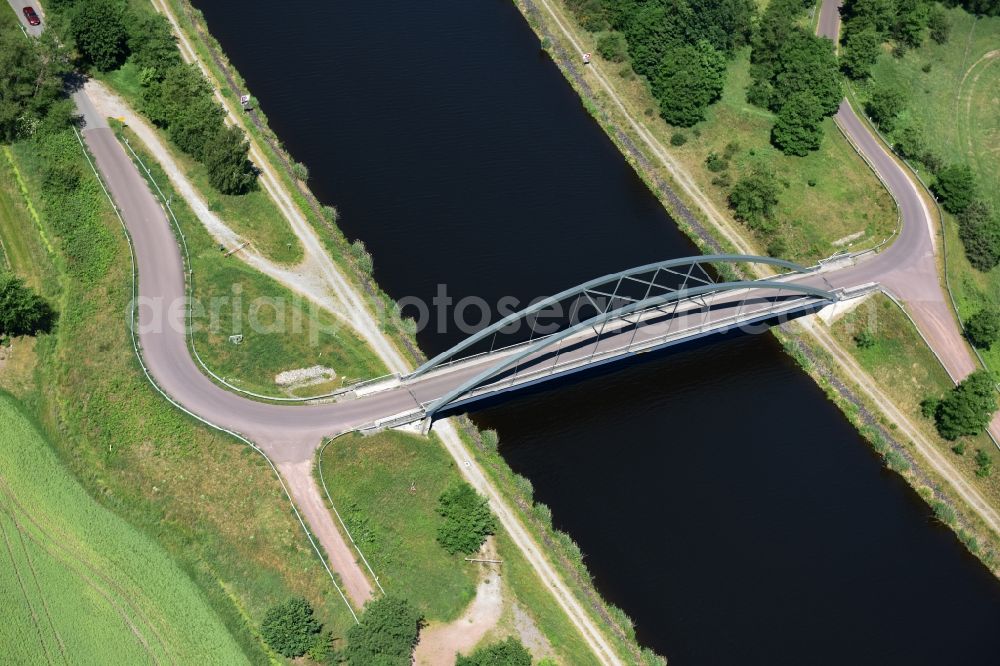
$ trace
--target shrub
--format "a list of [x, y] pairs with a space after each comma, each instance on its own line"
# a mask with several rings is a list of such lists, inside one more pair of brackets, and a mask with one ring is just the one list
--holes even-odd
[[463, 553], [468, 554], [474, 553], [481, 547], [487, 536], [496, 530], [496, 521], [489, 508], [487, 500], [478, 494], [472, 486], [464, 482], [455, 482], [439, 497], [438, 512], [443, 519], [438, 529], [437, 540], [449, 554]]
[[307, 181], [309, 178], [309, 171], [308, 167], [304, 164], [299, 162], [295, 162], [292, 166], [292, 172], [295, 178], [301, 181]]
[[670, 142], [672, 146], [678, 147], [683, 145], [688, 141], [687, 137], [684, 133], [680, 132], [675, 132], [671, 135]]
[[616, 63], [623, 62], [627, 56], [627, 44], [623, 33], [612, 31], [601, 34], [597, 40], [596, 49], [599, 55], [606, 60]]
[[950, 525], [955, 523], [957, 517], [953, 508], [944, 502], [936, 501], [931, 505], [935, 515], [941, 522]]
[[877, 124], [887, 131], [892, 131], [897, 116], [903, 110], [906, 100], [904, 93], [900, 89], [893, 87], [880, 87], [874, 90], [870, 99], [865, 106], [867, 113]]
[[980, 200], [973, 200], [959, 216], [959, 235], [969, 261], [974, 268], [983, 272], [987, 272], [1000, 263], [1000, 216], [994, 215], [989, 205]]
[[324, 205], [322, 208], [322, 213], [325, 220], [331, 224], [336, 223], [339, 218], [339, 213], [338, 209], [334, 206], [330, 205]]
[[985, 478], [990, 476], [992, 472], [993, 462], [989, 454], [981, 449], [978, 449], [975, 458], [975, 462], [977, 466], [975, 473], [979, 478]]
[[269, 646], [286, 657], [292, 658], [301, 656], [314, 645], [321, 630], [321, 625], [313, 616], [313, 609], [305, 599], [300, 597], [290, 599], [267, 610], [261, 626], [261, 635]]
[[736, 183], [728, 198], [730, 206], [733, 210], [736, 217], [752, 226], [761, 226], [764, 221], [772, 217], [778, 201], [778, 184], [773, 174], [761, 168], [756, 168], [750, 173], [740, 178]]
[[728, 172], [722, 172], [711, 181], [713, 185], [723, 188], [729, 188], [731, 185], [731, 179]]
[[411, 666], [412, 655], [423, 620], [422, 614], [405, 600], [392, 596], [384, 596], [368, 603], [358, 625], [350, 628], [347, 633], [347, 644], [344, 654], [347, 663], [353, 666]]
[[532, 660], [530, 652], [515, 638], [509, 636], [506, 640], [478, 648], [469, 656], [458, 655], [455, 666], [531, 666]]
[[866, 328], [858, 332], [854, 337], [855, 343], [859, 349], [872, 349], [877, 343], [877, 339], [870, 329]]
[[1000, 339], [1000, 310], [991, 309], [987, 308], [979, 311], [970, 317], [966, 323], [966, 332], [969, 339], [976, 347], [987, 350]]
[[0, 272], [0, 336], [34, 335], [38, 333], [50, 331], [55, 321], [55, 313], [48, 303], [25, 285], [24, 281], [10, 273]]
[[709, 171], [716, 173], [723, 171], [728, 167], [728, 161], [718, 154], [712, 151], [706, 158], [705, 163]]
[[951, 164], [937, 173], [937, 179], [933, 188], [935, 195], [940, 199], [943, 206], [947, 211], [956, 214], [962, 214], [977, 197], [977, 188], [974, 174], [968, 165]]
[[209, 142], [204, 149], [204, 163], [208, 170], [210, 184], [220, 193], [232, 195], [244, 194], [256, 188], [257, 184], [257, 170], [248, 157], [249, 146], [242, 131], [233, 126], [222, 128]]
[[889, 468], [899, 473], [906, 473], [910, 468], [910, 463], [902, 454], [895, 450], [890, 450], [885, 456], [886, 463]]
[[984, 432], [997, 408], [997, 397], [992, 376], [986, 371], [980, 370], [972, 374], [955, 387], [937, 406], [935, 418], [938, 431], [944, 439], [953, 441], [962, 436], [974, 436]]
[[58, 57], [57, 47], [52, 40], [26, 40], [19, 30], [0, 30], [0, 123], [0, 140], [5, 141], [32, 136], [43, 118], [62, 93], [63, 77], [69, 70], [68, 64]]
[[950, 34], [951, 24], [946, 14], [940, 6], [936, 4], [931, 7], [928, 17], [928, 23], [931, 39], [938, 44], [943, 44], [948, 41]]

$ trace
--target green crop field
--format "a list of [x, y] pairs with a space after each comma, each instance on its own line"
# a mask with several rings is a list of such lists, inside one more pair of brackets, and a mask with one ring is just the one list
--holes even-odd
[[420, 608], [429, 620], [447, 620], [456, 617], [473, 598], [477, 574], [476, 565], [464, 561], [462, 555], [450, 555], [436, 542], [436, 530], [440, 519], [436, 511], [438, 497], [458, 476], [453, 462], [435, 437], [430, 440], [394, 431], [385, 431], [372, 436], [346, 435], [333, 440], [326, 448], [321, 462], [323, 477], [333, 501], [374, 569], [386, 591], [404, 596]]
[[[977, 176], [980, 195], [1000, 212], [1000, 17], [976, 18], [958, 7], [946, 11], [952, 25], [950, 39], [942, 46], [929, 39], [919, 48], [908, 51], [903, 57], [881, 56], [872, 73], [872, 83], [857, 90], [863, 99], [868, 96], [873, 85], [897, 87], [907, 93], [907, 108], [900, 114], [899, 127], [913, 122], [920, 128], [928, 148], [948, 163], [967, 163]], [[962, 317], [966, 318], [984, 306], [1000, 307], [1000, 266], [985, 274], [974, 270], [964, 258], [955, 219], [946, 213], [945, 220], [949, 255], [949, 275]], [[1000, 373], [1000, 347], [983, 354], [992, 369]]]
[[0, 599], [0, 637], [7, 663], [32, 663], [67, 660], [78, 663], [135, 663], [152, 661], [182, 663], [242, 663], [246, 658], [189, 577], [153, 542], [91, 499], [60, 463], [45, 440], [12, 398], [0, 393], [0, 501]]

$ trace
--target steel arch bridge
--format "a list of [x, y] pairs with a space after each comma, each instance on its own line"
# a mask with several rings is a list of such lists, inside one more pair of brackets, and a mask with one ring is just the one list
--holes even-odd
[[[441, 409], [471, 400], [472, 395], [497, 392], [518, 386], [518, 372], [526, 367], [520, 384], [527, 384], [585, 367], [753, 322], [763, 321], [839, 301], [842, 294], [793, 281], [815, 272], [816, 268], [806, 268], [788, 261], [761, 256], [718, 254], [665, 260], [596, 278], [534, 303], [503, 318], [421, 365], [400, 381], [406, 386], [421, 383], [426, 377], [464, 366], [475, 366], [476, 373], [465, 372], [440, 395], [422, 404], [424, 415], [431, 420]], [[530, 321], [551, 308], [570, 313], [560, 330], [535, 337], [536, 326]], [[718, 277], [733, 274], [742, 266], [760, 263], [786, 270], [774, 278], [752, 280]], [[509, 346], [495, 347], [498, 334], [528, 322], [530, 338]], [[669, 327], [681, 316], [692, 320], [698, 314], [703, 315], [701, 326], [672, 332]], [[490, 340], [490, 351], [462, 357], [462, 353]], [[566, 345], [576, 353], [567, 361]], [[511, 384], [505, 389], [497, 386], [500, 379]], [[579, 314], [585, 310], [594, 312], [587, 317]], [[656, 321], [656, 337], [650, 337]], [[720, 317], [710, 321], [713, 311]]]

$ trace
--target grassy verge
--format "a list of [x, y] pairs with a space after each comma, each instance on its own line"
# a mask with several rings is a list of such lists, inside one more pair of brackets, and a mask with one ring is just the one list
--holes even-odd
[[4, 588], [22, 593], [9, 597], [0, 626], [0, 635], [14, 662], [28, 663], [42, 655], [73, 654], [73, 659], [92, 662], [129, 661], [209, 661], [215, 663], [241, 663], [244, 655], [193, 582], [153, 541], [95, 502], [64, 469], [38, 431], [12, 398], [0, 393], [0, 419], [6, 424], [0, 438], [0, 523], [8, 564], [1, 568]]
[[[34, 263], [25, 270], [39, 280], [53, 270], [59, 279], [44, 282], [45, 294], [55, 302], [61, 314], [56, 333], [40, 337], [33, 347], [16, 339], [13, 362], [28, 370], [17, 382], [5, 371], [0, 374], [0, 384], [13, 391], [37, 419], [60, 459], [97, 501], [157, 541], [199, 587], [251, 663], [264, 663], [270, 660], [254, 629], [269, 606], [291, 595], [303, 595], [313, 603], [322, 621], [337, 632], [353, 622], [290, 510], [289, 504], [270, 468], [256, 453], [202, 426], [170, 407], [145, 379], [134, 356], [123, 316], [132, 291], [129, 251], [120, 226], [89, 167], [71, 130], [14, 145], [12, 155], [27, 185], [26, 190], [55, 249], [49, 269]], [[80, 182], [71, 192], [57, 195], [49, 190], [42, 175], [47, 165], [74, 163]]]
[[[923, 432], [951, 461], [953, 465], [965, 475], [969, 483], [981, 491], [994, 506], [1000, 506], [1000, 475], [995, 473], [985, 478], [977, 476], [974, 457], [977, 450], [982, 450], [994, 460], [994, 468], [1000, 458], [992, 441], [985, 435], [962, 439], [958, 442], [948, 442], [939, 436], [932, 420], [922, 417], [920, 403], [924, 398], [943, 396], [954, 384], [943, 367], [923, 341], [915, 327], [902, 311], [886, 297], [879, 295], [856, 310], [837, 321], [830, 329], [834, 337], [845, 349], [852, 350], [861, 365], [875, 380], [878, 386]], [[869, 346], [858, 346], [854, 337], [863, 331], [869, 331], [873, 341]], [[953, 452], [956, 444], [964, 445], [964, 453], [960, 454]]]
[[[297, 391], [312, 395], [337, 388], [345, 383], [386, 374], [386, 368], [357, 335], [333, 315], [321, 309], [234, 257], [224, 257], [185, 201], [174, 191], [159, 164], [146, 152], [131, 131], [118, 127], [119, 135], [127, 138], [141, 161], [140, 172], [150, 169], [148, 175], [171, 200], [171, 208], [183, 233], [190, 253], [194, 296], [203, 313], [195, 321], [194, 340], [199, 354], [211, 370], [235, 386], [266, 395], [295, 395]], [[321, 365], [336, 371], [336, 379], [298, 388], [277, 386], [274, 378], [279, 373], [304, 366]], [[239, 345], [230, 342], [229, 335], [244, 335]]]
[[[920, 128], [926, 147], [946, 163], [967, 163], [976, 174], [981, 196], [1000, 211], [1000, 153], [996, 149], [1000, 134], [1000, 116], [997, 112], [997, 91], [1000, 86], [1000, 53], [996, 50], [1000, 35], [1000, 17], [976, 18], [958, 7], [946, 10], [952, 27], [949, 41], [942, 45], [928, 38], [921, 47], [908, 51], [899, 58], [887, 53], [881, 56], [873, 69], [871, 81], [857, 87], [859, 98], [867, 100], [875, 87], [894, 87], [906, 92], [907, 103], [896, 124], [898, 128], [913, 125]], [[1000, 266], [985, 274], [973, 269], [965, 259], [957, 232], [957, 220], [947, 213], [944, 222], [949, 252], [949, 279], [963, 320], [985, 306], [1000, 307]], [[985, 362], [995, 373], [1000, 373], [1000, 348], [983, 354]]]
[[379, 577], [381, 584], [390, 593], [397, 591], [419, 607], [428, 619], [446, 621], [456, 618], [475, 595], [476, 569], [460, 555], [449, 555], [436, 541], [436, 530], [440, 518], [436, 512], [437, 499], [448, 486], [459, 478], [452, 461], [440, 443], [394, 431], [386, 431], [366, 437], [352, 433], [335, 439], [325, 449], [321, 459], [322, 475], [334, 504]]
[[[448, 621], [458, 616], [474, 595], [479, 566], [465, 561], [461, 555], [449, 556], [436, 541], [438, 496], [452, 483], [461, 479], [455, 464], [438, 441], [390, 430], [365, 437], [354, 434], [340, 436], [327, 446], [321, 459], [322, 473], [331, 497], [388, 593], [402, 595], [420, 607], [431, 621]], [[555, 604], [513, 542], [502, 531], [494, 537], [498, 556], [503, 561], [502, 572], [507, 603], [494, 637], [515, 633], [512, 606], [516, 603], [526, 612], [565, 664], [579, 665], [596, 663], [593, 656], [561, 610]]]
[[[170, 149], [173, 159], [197, 189], [210, 209], [245, 240], [249, 241], [264, 256], [278, 263], [294, 264], [303, 258], [303, 250], [287, 221], [269, 195], [262, 187], [243, 195], [231, 195], [221, 194], [210, 185], [207, 167], [186, 155], [171, 143], [165, 133], [161, 133], [165, 145]], [[141, 88], [139, 84], [137, 67], [129, 60], [122, 68], [98, 77], [127, 101], [132, 108], [141, 110]]]

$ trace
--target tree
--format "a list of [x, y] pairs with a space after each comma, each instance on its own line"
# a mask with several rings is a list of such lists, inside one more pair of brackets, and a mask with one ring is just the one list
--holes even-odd
[[321, 631], [321, 625], [313, 616], [313, 609], [305, 599], [296, 597], [275, 606], [268, 610], [261, 625], [261, 635], [269, 646], [281, 654], [290, 658], [299, 657], [312, 647]]
[[968, 206], [959, 216], [959, 235], [964, 247], [966, 256], [974, 268], [983, 272], [988, 272], [1000, 263], [1000, 217], [994, 215], [992, 210], [987, 203], [977, 199], [971, 202]]
[[448, 553], [453, 554], [460, 552], [468, 554], [474, 553], [481, 547], [487, 536], [496, 530], [496, 521], [489, 508], [487, 500], [478, 494], [472, 486], [464, 482], [455, 482], [439, 497], [438, 512], [444, 519], [439, 526], [437, 536], [438, 541]]
[[347, 645], [344, 655], [348, 664], [352, 666], [411, 666], [412, 655], [423, 620], [421, 613], [404, 600], [393, 596], [384, 596], [368, 603], [359, 623], [355, 626], [350, 628], [347, 634]]
[[771, 217], [778, 200], [778, 184], [773, 174], [761, 168], [756, 168], [748, 174], [742, 177], [737, 181], [729, 195], [729, 203], [734, 212], [735, 217], [747, 223], [754, 228], [763, 228]]
[[952, 164], [939, 171], [933, 189], [935, 194], [940, 200], [945, 209], [954, 214], [961, 214], [976, 199], [977, 191], [975, 177], [970, 167], [966, 165]]
[[182, 63], [175, 39], [168, 20], [162, 14], [148, 15], [131, 12], [126, 14], [127, 32], [127, 43], [133, 62], [139, 70], [151, 70], [158, 80], [162, 80], [168, 70]]
[[208, 170], [210, 184], [221, 193], [234, 195], [246, 193], [256, 187], [257, 170], [247, 156], [249, 147], [241, 130], [233, 125], [222, 129], [216, 133], [205, 147], [204, 163]]
[[124, 5], [110, 0], [90, 0], [75, 5], [70, 16], [70, 32], [82, 56], [97, 69], [104, 72], [116, 69], [122, 65], [128, 55], [127, 33], [123, 18]]
[[936, 424], [939, 434], [946, 439], [952, 441], [962, 436], [974, 436], [984, 432], [997, 408], [997, 395], [994, 385], [994, 380], [988, 372], [981, 370], [973, 373], [954, 388], [938, 404], [935, 416]]
[[852, 30], [846, 33], [841, 52], [840, 59], [841, 69], [852, 79], [859, 80], [867, 77], [881, 52], [881, 40], [874, 28], [867, 28], [863, 30]]
[[627, 45], [625, 37], [622, 33], [615, 31], [610, 31], [600, 35], [597, 41], [596, 50], [601, 57], [611, 62], [619, 63], [624, 61], [627, 57]]
[[771, 101], [771, 108], [776, 111], [794, 94], [800, 92], [814, 96], [820, 104], [824, 115], [833, 115], [839, 107], [842, 96], [841, 81], [838, 62], [833, 50], [833, 45], [831, 41], [805, 32], [799, 28], [794, 28], [788, 35], [781, 48], [779, 55], [779, 65], [773, 80], [774, 94]]
[[895, 0], [895, 17], [892, 29], [892, 34], [896, 41], [907, 47], [918, 47], [922, 41], [923, 31], [927, 24], [927, 13], [925, 3], [921, 0]]
[[459, 655], [454, 666], [531, 666], [532, 662], [531, 653], [515, 638], [509, 636], [506, 640], [481, 647], [468, 656]]
[[28, 287], [21, 278], [5, 272], [0, 272], [0, 336], [34, 335], [50, 331], [55, 322], [55, 313], [49, 304]]
[[702, 120], [707, 107], [721, 96], [725, 78], [725, 59], [708, 41], [703, 40], [694, 45], [681, 45], [668, 50], [652, 75], [651, 86], [654, 96], [660, 101], [661, 115], [671, 124], [684, 127], [689, 127]]
[[987, 350], [1000, 340], [1000, 310], [987, 308], [978, 311], [969, 318], [966, 323], [966, 332], [969, 339], [976, 347]]
[[772, 130], [771, 140], [784, 154], [802, 156], [819, 148], [823, 133], [822, 124], [823, 110], [816, 98], [807, 93], [799, 92], [794, 95], [782, 105]]
[[42, 119], [59, 98], [63, 85], [63, 76], [70, 71], [69, 64], [59, 51], [52, 36], [47, 33], [40, 40], [27, 40], [18, 29], [2, 29], [0, 33], [0, 141], [8, 142], [32, 135]]
[[938, 44], [945, 44], [948, 40], [950, 36], [951, 24], [946, 13], [939, 5], [935, 4], [930, 10], [928, 16], [928, 26], [930, 30], [930, 37]]
[[870, 117], [881, 127], [887, 131], [892, 131], [896, 118], [905, 106], [906, 98], [904, 94], [900, 89], [893, 87], [879, 86], [873, 92], [871, 98], [866, 105], [866, 110]]
[[882, 34], [889, 30], [893, 23], [896, 13], [895, 0], [851, 0], [843, 5], [842, 13], [847, 29], [853, 29], [859, 25], [860, 29], [871, 28]]

